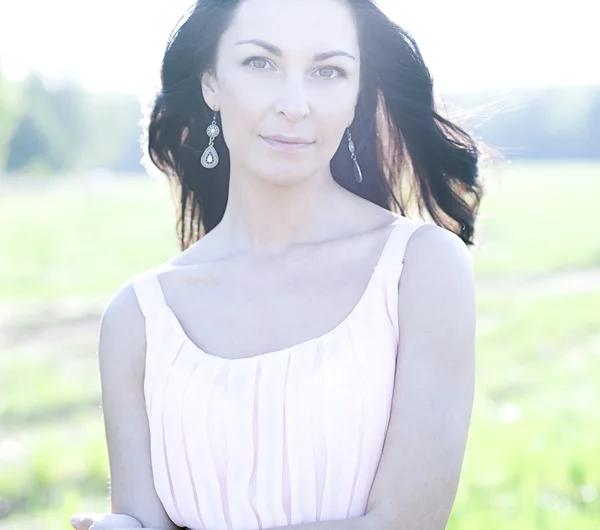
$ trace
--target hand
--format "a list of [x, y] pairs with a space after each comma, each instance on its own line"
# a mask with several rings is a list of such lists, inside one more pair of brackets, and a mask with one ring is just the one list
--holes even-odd
[[71, 526], [76, 530], [131, 530], [143, 528], [142, 524], [135, 518], [124, 514], [111, 514], [105, 513], [103, 514], [76, 514], [71, 517]]

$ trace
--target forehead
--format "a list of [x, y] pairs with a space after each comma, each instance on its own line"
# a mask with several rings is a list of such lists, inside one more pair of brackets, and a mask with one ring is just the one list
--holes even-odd
[[223, 36], [222, 43], [234, 46], [236, 41], [253, 38], [264, 40], [282, 49], [284, 53], [299, 51], [325, 51], [335, 48], [343, 48], [350, 52], [358, 50], [358, 41], [353, 13], [344, 0], [243, 0], [238, 7], [231, 25]]

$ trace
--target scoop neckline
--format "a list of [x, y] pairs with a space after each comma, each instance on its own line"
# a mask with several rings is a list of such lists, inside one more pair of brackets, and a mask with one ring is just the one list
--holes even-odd
[[210, 353], [196, 344], [185, 331], [176, 315], [167, 303], [158, 276], [153, 276], [162, 299], [162, 306], [171, 318], [186, 346], [194, 350], [202, 356], [216, 362], [228, 363], [239, 362], [259, 362], [279, 356], [287, 352], [293, 353], [297, 350], [320, 342], [326, 338], [339, 332], [343, 327], [347, 326], [349, 322], [360, 309], [371, 290], [377, 276], [383, 265], [394, 235], [398, 228], [402, 217], [398, 216], [396, 220], [391, 223], [392, 229], [387, 237], [367, 283], [359, 299], [345, 318], [329, 330], [319, 335], [287, 347], [269, 351], [246, 357], [236, 358], [226, 358]]

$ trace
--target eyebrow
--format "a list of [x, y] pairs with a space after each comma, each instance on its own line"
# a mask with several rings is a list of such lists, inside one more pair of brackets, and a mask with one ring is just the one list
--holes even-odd
[[[280, 48], [274, 45], [259, 39], [250, 39], [237, 42], [236, 45], [253, 44], [262, 47], [274, 55], [281, 57], [283, 54]], [[313, 58], [315, 62], [323, 61], [334, 56], [344, 56], [352, 59], [356, 61], [355, 57], [349, 53], [343, 50], [333, 50], [326, 52], [322, 52], [315, 54]]]

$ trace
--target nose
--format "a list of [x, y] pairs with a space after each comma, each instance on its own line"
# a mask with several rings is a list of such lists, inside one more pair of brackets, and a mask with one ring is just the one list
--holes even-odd
[[305, 86], [302, 80], [296, 79], [288, 79], [283, 85], [275, 106], [275, 109], [278, 114], [284, 114], [291, 122], [299, 121], [306, 117], [310, 112], [308, 99]]

